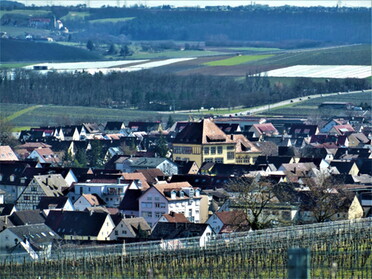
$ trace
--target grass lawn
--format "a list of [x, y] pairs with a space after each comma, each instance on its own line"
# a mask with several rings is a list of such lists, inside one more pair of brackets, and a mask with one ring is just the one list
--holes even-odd
[[132, 20], [136, 17], [125, 17], [123, 18], [105, 18], [101, 19], [89, 20], [90, 23], [105, 23], [109, 22], [114, 23], [127, 21]]
[[211, 66], [232, 66], [242, 64], [249, 62], [254, 61], [265, 59], [274, 56], [272, 55], [245, 55], [241, 56], [236, 56], [229, 58], [221, 60], [213, 61], [205, 63], [204, 64], [204, 65]]

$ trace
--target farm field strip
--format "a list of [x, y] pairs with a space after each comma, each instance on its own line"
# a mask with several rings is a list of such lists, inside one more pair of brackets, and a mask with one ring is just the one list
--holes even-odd
[[9, 116], [4, 119], [7, 122], [15, 119], [21, 116], [22, 115], [32, 111], [36, 109], [41, 107], [41, 105], [34, 105], [36, 106], [32, 106], [16, 112]]
[[[47, 73], [51, 71], [62, 72], [70, 72], [83, 71], [88, 73], [93, 74], [101, 72], [101, 73], [105, 74], [113, 72], [127, 72], [138, 71], [157, 67], [166, 66], [172, 64], [186, 61], [195, 59], [197, 58], [172, 58], [159, 61], [154, 61], [146, 62], [150, 60], [132, 60], [110, 61], [83, 62], [63, 63], [46, 63], [34, 64], [23, 68], [28, 69], [33, 69], [34, 66], [47, 66], [49, 70], [39, 70], [38, 72], [43, 74]], [[137, 64], [132, 66], [124, 67], [118, 67], [121, 66], [127, 65], [130, 64]]]
[[274, 70], [273, 70], [260, 74], [265, 74], [270, 77], [298, 77], [321, 78], [366, 78], [372, 76], [372, 66], [342, 65], [298, 65]]
[[242, 64], [249, 62], [254, 61], [265, 59], [274, 56], [270, 54], [266, 54], [268, 55], [250, 55], [236, 56], [229, 58], [221, 60], [212, 61], [210, 62], [204, 63], [204, 65], [211, 66], [232, 66]]

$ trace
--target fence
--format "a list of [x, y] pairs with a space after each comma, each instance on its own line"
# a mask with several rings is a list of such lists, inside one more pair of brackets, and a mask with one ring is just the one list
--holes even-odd
[[28, 255], [0, 255], [1, 265], [0, 278], [11, 278], [17, 273], [17, 278], [24, 278], [47, 277], [53, 274], [60, 278], [100, 278], [104, 277], [117, 278], [142, 278], [147, 276], [171, 278], [270, 278], [287, 278], [287, 249], [294, 247], [308, 248], [311, 252], [311, 272], [312, 278], [370, 278], [372, 273], [372, 258], [371, 254], [372, 232], [372, 218], [289, 227], [276, 228], [268, 230], [220, 235], [210, 238], [205, 247], [200, 247], [198, 238], [188, 238], [169, 241], [151, 241], [147, 242], [113, 245], [63, 247], [54, 251], [50, 258], [43, 258], [31, 262]]

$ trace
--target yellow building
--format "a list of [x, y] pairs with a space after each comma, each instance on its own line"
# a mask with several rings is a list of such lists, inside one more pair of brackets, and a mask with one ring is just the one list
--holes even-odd
[[259, 155], [261, 152], [242, 135], [226, 135], [215, 123], [208, 119], [205, 119], [199, 122], [190, 122], [176, 137], [173, 143], [173, 160], [195, 161], [200, 167], [203, 162], [211, 162], [229, 164], [233, 164], [237, 163], [237, 156], [239, 159], [239, 163], [248, 164], [253, 162], [253, 158]]
[[218, 127], [215, 123], [208, 119], [205, 119], [199, 122], [190, 122], [176, 137], [173, 143], [173, 160], [178, 160], [195, 161], [200, 167], [203, 162], [214, 162], [230, 164], [235, 164], [235, 147], [236, 143], [222, 131]]

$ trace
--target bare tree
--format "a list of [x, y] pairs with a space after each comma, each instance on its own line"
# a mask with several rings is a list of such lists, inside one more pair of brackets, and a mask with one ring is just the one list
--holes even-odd
[[324, 222], [328, 221], [338, 213], [344, 211], [347, 206], [351, 203], [353, 197], [353, 193], [344, 189], [342, 182], [336, 181], [330, 177], [321, 176], [317, 179], [318, 183], [309, 186], [309, 190], [305, 192], [308, 198], [308, 205], [302, 204], [309, 208], [312, 212], [312, 214], [316, 222]]
[[274, 191], [275, 184], [270, 181], [257, 181], [244, 177], [232, 179], [227, 186], [229, 191], [232, 192], [232, 204], [237, 207], [243, 210], [246, 214], [247, 222], [252, 229], [255, 230], [262, 229], [270, 226], [272, 221], [267, 215], [263, 214], [264, 210], [268, 208], [270, 204], [276, 201]]

